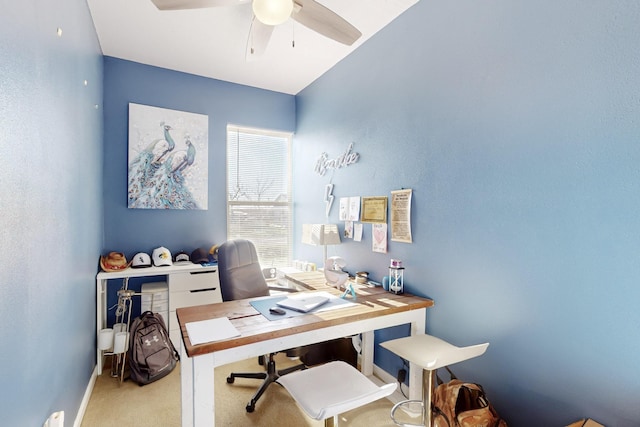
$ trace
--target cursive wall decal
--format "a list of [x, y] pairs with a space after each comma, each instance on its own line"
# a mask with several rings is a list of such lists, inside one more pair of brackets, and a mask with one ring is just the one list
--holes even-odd
[[323, 152], [320, 157], [317, 161], [315, 168], [315, 172], [322, 176], [330, 169], [336, 169], [344, 167], [356, 163], [359, 159], [359, 153], [353, 151], [353, 143], [350, 143], [347, 149], [343, 154], [338, 157], [334, 159], [329, 159], [328, 153]]

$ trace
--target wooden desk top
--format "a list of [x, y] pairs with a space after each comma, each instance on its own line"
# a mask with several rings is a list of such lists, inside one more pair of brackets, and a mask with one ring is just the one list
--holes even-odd
[[[258, 342], [323, 328], [400, 312], [430, 307], [434, 304], [432, 300], [407, 294], [397, 295], [385, 291], [380, 287], [372, 287], [365, 285], [353, 284], [357, 294], [356, 305], [338, 309], [285, 318], [271, 321], [257, 311], [249, 302], [256, 300], [272, 298], [272, 296], [224, 302], [206, 305], [178, 308], [176, 312], [187, 354], [190, 357]], [[228, 317], [241, 334], [241, 336], [221, 341], [192, 345], [189, 339], [185, 324], [191, 322], [221, 317]], [[308, 273], [295, 273], [295, 275], [306, 274], [310, 276], [306, 279], [314, 279], [313, 288], [341, 296], [341, 291], [326, 285], [323, 280], [319, 284], [317, 271]], [[301, 280], [299, 275], [298, 277], [289, 279]]]

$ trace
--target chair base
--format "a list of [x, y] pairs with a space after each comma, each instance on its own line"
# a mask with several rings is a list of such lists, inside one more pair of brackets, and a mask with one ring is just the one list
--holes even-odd
[[231, 373], [226, 380], [229, 384], [234, 383], [235, 378], [262, 379], [263, 381], [260, 387], [246, 406], [246, 411], [250, 413], [254, 412], [256, 403], [271, 383], [275, 382], [280, 376], [302, 369], [307, 369], [304, 364], [297, 365], [280, 370], [276, 370], [276, 365], [274, 359], [274, 354], [270, 354], [266, 363], [266, 371], [257, 373]]

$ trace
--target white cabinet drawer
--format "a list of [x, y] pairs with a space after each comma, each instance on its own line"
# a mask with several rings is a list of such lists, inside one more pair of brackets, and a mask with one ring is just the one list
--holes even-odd
[[174, 273], [169, 276], [169, 292], [188, 291], [210, 288], [219, 288], [219, 280], [217, 267], [212, 267], [212, 268], [200, 271], [180, 273]]
[[175, 292], [171, 292], [169, 303], [169, 310], [174, 311], [178, 308], [183, 307], [187, 307], [208, 304], [214, 303], [222, 301], [219, 287], [215, 287], [200, 289], [189, 291]]
[[222, 302], [222, 298], [219, 283], [218, 270], [216, 266], [211, 266], [189, 272], [172, 272], [168, 277], [169, 299], [168, 303], [169, 313], [169, 336], [177, 349], [181, 341], [179, 325], [175, 311], [177, 308]]
[[158, 312], [161, 313], [165, 312], [169, 310], [169, 303], [166, 299], [162, 301], [154, 301], [152, 305], [148, 302], [142, 301], [141, 304], [141, 312], [148, 311]]

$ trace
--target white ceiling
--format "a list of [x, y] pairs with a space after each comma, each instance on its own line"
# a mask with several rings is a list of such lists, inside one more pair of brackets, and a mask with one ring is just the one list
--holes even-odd
[[245, 52], [252, 16], [251, 3], [245, 3], [232, 6], [174, 11], [159, 11], [150, 0], [87, 0], [104, 55], [183, 72], [289, 94], [296, 94], [315, 80], [382, 28], [419, 0], [317, 0], [322, 4], [340, 15], [361, 31], [363, 35], [353, 46], [346, 46], [318, 34], [291, 19], [275, 28], [267, 50], [260, 58], [245, 61]]

